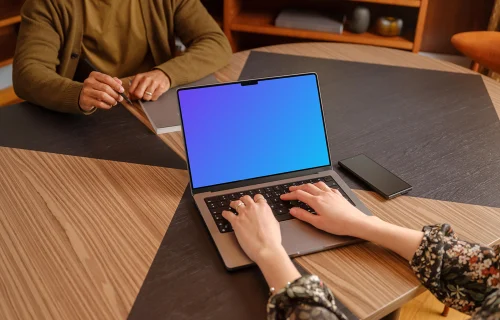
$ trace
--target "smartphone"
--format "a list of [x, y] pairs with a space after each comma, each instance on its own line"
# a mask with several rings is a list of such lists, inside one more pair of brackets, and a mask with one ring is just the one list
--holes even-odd
[[386, 199], [392, 199], [398, 196], [409, 192], [413, 187], [376, 162], [365, 155], [361, 154], [354, 157], [342, 160], [338, 162], [340, 166], [357, 177]]

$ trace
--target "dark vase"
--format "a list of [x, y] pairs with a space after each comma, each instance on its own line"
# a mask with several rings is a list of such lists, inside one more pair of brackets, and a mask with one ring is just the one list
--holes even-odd
[[354, 9], [354, 10], [350, 24], [350, 31], [354, 33], [358, 33], [359, 34], [368, 31], [368, 30], [370, 23], [370, 12], [368, 8], [360, 6], [359, 6]]

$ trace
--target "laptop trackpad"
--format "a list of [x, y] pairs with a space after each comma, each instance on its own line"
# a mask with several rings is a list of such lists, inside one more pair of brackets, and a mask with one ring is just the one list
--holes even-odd
[[302, 255], [348, 244], [359, 242], [360, 239], [349, 237], [336, 236], [317, 229], [310, 225], [296, 219], [291, 219], [280, 223], [282, 238], [282, 244], [289, 255]]

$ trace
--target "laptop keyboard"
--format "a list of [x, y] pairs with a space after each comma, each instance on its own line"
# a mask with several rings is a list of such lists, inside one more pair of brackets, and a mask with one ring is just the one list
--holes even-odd
[[214, 197], [206, 198], [205, 202], [211, 213], [220, 232], [224, 233], [233, 231], [231, 225], [222, 215], [222, 211], [226, 210], [235, 213], [237, 212], [229, 206], [229, 202], [239, 199], [245, 195], [253, 196], [257, 194], [261, 194], [265, 197], [275, 216], [278, 221], [284, 221], [294, 218], [288, 211], [293, 207], [300, 207], [313, 214], [316, 214], [313, 209], [303, 202], [297, 201], [282, 201], [279, 196], [289, 192], [289, 187], [310, 183], [315, 183], [322, 181], [331, 188], [338, 189], [341, 193], [350, 203], [354, 205], [353, 201], [348, 197], [331, 176], [327, 176], [319, 178], [306, 180], [283, 184], [257, 189], [232, 193]]

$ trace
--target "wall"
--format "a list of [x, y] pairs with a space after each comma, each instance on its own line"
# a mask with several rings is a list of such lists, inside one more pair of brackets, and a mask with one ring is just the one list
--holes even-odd
[[8, 87], [12, 86], [12, 67], [13, 66], [9, 65], [2, 68], [0, 68], [0, 90]]
[[451, 38], [454, 34], [467, 31], [486, 30], [493, 6], [494, 0], [429, 0], [429, 4], [422, 44], [421, 51], [428, 52], [456, 54], [457, 52], [451, 44]]

